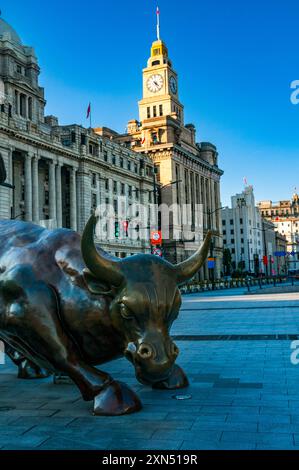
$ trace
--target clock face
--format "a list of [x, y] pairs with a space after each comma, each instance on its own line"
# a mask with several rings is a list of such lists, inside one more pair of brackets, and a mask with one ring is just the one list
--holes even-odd
[[159, 74], [154, 74], [156, 75], [152, 75], [147, 81], [147, 87], [149, 91], [155, 93], [161, 90], [163, 86], [163, 77]]
[[174, 76], [171, 76], [169, 81], [170, 89], [173, 94], [176, 94], [177, 92], [177, 82]]

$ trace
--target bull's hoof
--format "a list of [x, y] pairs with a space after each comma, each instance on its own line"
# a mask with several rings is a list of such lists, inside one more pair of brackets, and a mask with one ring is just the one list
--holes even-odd
[[18, 366], [18, 378], [27, 380], [34, 379], [41, 379], [49, 377], [51, 373], [45, 369], [40, 368], [40, 367], [28, 360], [26, 360], [21, 362]]
[[142, 407], [140, 400], [136, 394], [125, 383], [113, 381], [106, 386], [94, 399], [94, 407], [93, 414], [97, 416], [116, 416], [133, 413], [139, 411]]
[[173, 368], [172, 372], [168, 378], [166, 380], [159, 382], [154, 383], [152, 386], [153, 389], [160, 389], [173, 390], [178, 389], [185, 388], [189, 386], [189, 382], [187, 377], [183, 370], [182, 371], [181, 367], [175, 364]]

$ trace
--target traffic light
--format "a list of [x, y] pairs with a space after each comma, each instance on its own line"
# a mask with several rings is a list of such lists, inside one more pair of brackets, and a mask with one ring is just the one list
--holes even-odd
[[119, 238], [120, 234], [119, 226], [119, 222], [115, 222], [115, 238]]
[[126, 220], [122, 222], [124, 232], [126, 237], [128, 237], [128, 231], [129, 221]]

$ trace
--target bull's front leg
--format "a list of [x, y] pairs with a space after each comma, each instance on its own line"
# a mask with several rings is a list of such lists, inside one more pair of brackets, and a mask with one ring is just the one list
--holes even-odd
[[57, 364], [62, 372], [67, 374], [76, 384], [81, 391], [83, 399], [87, 401], [94, 400], [93, 414], [99, 416], [114, 416], [133, 413], [140, 410], [142, 406], [138, 396], [124, 383], [113, 380], [110, 375], [93, 367], [87, 365], [80, 361], [74, 355], [66, 362]]
[[155, 383], [151, 386], [155, 389], [160, 389], [173, 390], [180, 389], [188, 387], [189, 383], [188, 379], [185, 373], [182, 369], [181, 367], [176, 364], [175, 363], [168, 378], [167, 379], [160, 382]]

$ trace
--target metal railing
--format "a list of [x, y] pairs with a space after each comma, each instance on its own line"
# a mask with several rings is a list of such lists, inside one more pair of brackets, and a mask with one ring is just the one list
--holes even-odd
[[223, 280], [207, 281], [191, 282], [187, 284], [180, 289], [182, 294], [185, 294], [203, 292], [217, 290], [229, 289], [233, 288], [242, 287], [246, 288], [250, 291], [250, 287], [258, 287], [262, 289], [264, 286], [268, 286], [273, 285], [274, 287], [279, 284], [287, 283], [287, 276], [278, 276], [274, 277], [252, 278], [236, 278], [228, 280]]

